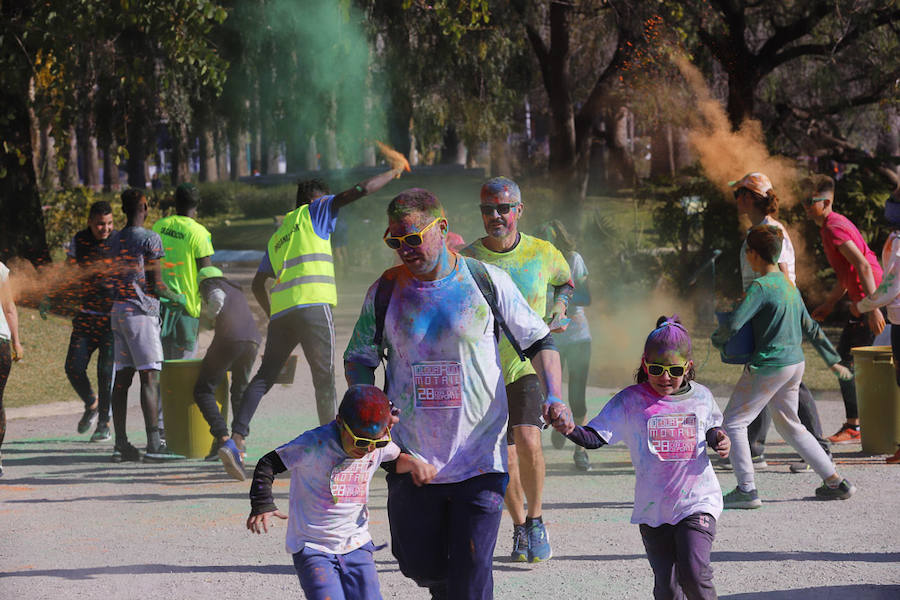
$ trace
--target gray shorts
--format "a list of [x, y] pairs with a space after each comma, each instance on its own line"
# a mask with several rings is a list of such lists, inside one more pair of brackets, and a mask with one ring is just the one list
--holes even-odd
[[543, 405], [544, 401], [542, 388], [539, 378], [534, 374], [528, 374], [510, 384], [506, 385], [506, 391], [508, 403], [509, 418], [507, 432], [507, 444], [514, 445], [514, 439], [513, 428], [519, 426], [534, 426], [540, 429], [544, 427], [543, 415]]
[[111, 326], [114, 336], [114, 346], [116, 369], [133, 368], [140, 371], [147, 370], [161, 370], [163, 358], [163, 352], [160, 334], [160, 321], [158, 316], [154, 316], [121, 312], [112, 312], [111, 317]]

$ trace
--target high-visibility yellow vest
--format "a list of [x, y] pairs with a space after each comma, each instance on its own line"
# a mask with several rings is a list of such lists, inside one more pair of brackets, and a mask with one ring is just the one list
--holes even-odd
[[337, 297], [333, 259], [330, 239], [322, 239], [314, 230], [307, 204], [285, 215], [282, 225], [268, 241], [268, 255], [277, 279], [270, 291], [271, 299], [270, 316], [297, 305], [322, 303], [336, 305]]

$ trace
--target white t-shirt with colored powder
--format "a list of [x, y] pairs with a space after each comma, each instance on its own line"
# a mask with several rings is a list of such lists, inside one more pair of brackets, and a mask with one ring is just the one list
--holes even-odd
[[623, 441], [628, 447], [636, 475], [634, 505], [631, 522], [656, 527], [665, 524], [673, 525], [692, 514], [707, 513], [718, 519], [723, 508], [721, 488], [707, 455], [706, 430], [722, 424], [722, 415], [709, 389], [692, 381], [688, 391], [678, 395], [661, 397], [655, 393], [649, 383], [633, 385], [617, 393], [587, 426], [595, 431], [609, 444]]
[[[787, 231], [783, 224], [769, 215], [766, 215], [759, 225], [772, 225], [777, 227], [782, 231], [784, 238], [782, 246], [782, 250], [778, 260], [779, 265], [785, 265], [787, 269], [787, 275], [792, 284], [796, 284], [795, 251]], [[752, 281], [760, 276], [753, 270], [746, 257], [747, 243], [745, 236], [740, 252], [740, 262], [743, 291], [747, 289]]]
[[[401, 410], [400, 421], [392, 430], [393, 439], [407, 452], [435, 466], [438, 471], [433, 483], [456, 483], [482, 474], [507, 472], [506, 449], [507, 401], [492, 313], [463, 259], [458, 259], [456, 269], [448, 276], [435, 281], [419, 281], [403, 266], [393, 269], [396, 280], [384, 322], [383, 345], [387, 352], [386, 391], [393, 404]], [[507, 273], [490, 265], [485, 265], [496, 290], [498, 307], [517, 342], [525, 350], [550, 333], [542, 318], [529, 305]], [[373, 344], [375, 327], [374, 300], [378, 282], [368, 292], [343, 360], [375, 368], [380, 364], [380, 349]]]
[[400, 448], [392, 443], [359, 459], [349, 458], [341, 445], [339, 425], [333, 422], [305, 432], [292, 441], [275, 450], [290, 473], [290, 507], [286, 539], [286, 550], [292, 555], [307, 546], [320, 551], [335, 554], [347, 554], [372, 540], [368, 530], [368, 510], [367, 506], [369, 485], [375, 471], [381, 463], [395, 460], [400, 454]]
[[[0, 339], [8, 340], [11, 339], [11, 332], [8, 325], [4, 311], [0, 307]], [[0, 261], [0, 286], [4, 287], [8, 285], [10, 271], [7, 266]]]

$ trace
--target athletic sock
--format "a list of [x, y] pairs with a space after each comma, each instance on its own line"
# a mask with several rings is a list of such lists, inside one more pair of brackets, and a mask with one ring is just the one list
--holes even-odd
[[539, 517], [526, 517], [525, 525], [526, 527], [530, 527], [534, 522], [541, 524], [542, 522], [542, 516], [537, 516]]
[[841, 479], [840, 479], [833, 483], [826, 481], [825, 482], [826, 486], [830, 488], [831, 489], [837, 489], [840, 485], [842, 481]]

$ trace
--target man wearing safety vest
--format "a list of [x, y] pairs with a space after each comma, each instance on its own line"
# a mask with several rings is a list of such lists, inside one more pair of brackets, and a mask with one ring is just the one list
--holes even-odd
[[[249, 434], [249, 424], [264, 394], [269, 391], [294, 348], [299, 343], [310, 366], [314, 388], [319, 422], [325, 424], [333, 420], [337, 412], [334, 378], [334, 331], [332, 308], [337, 302], [331, 238], [340, 208], [383, 187], [402, 172], [404, 165], [400, 165], [336, 195], [330, 195], [326, 183], [316, 179], [301, 181], [298, 185], [296, 209], [286, 215], [281, 225], [269, 241], [251, 288], [258, 302], [270, 317], [261, 365], [244, 392], [238, 413], [232, 425], [232, 436], [220, 448], [219, 455], [227, 472], [237, 480], [245, 479], [243, 463], [244, 438]], [[266, 279], [276, 279], [268, 295], [265, 287]]]

